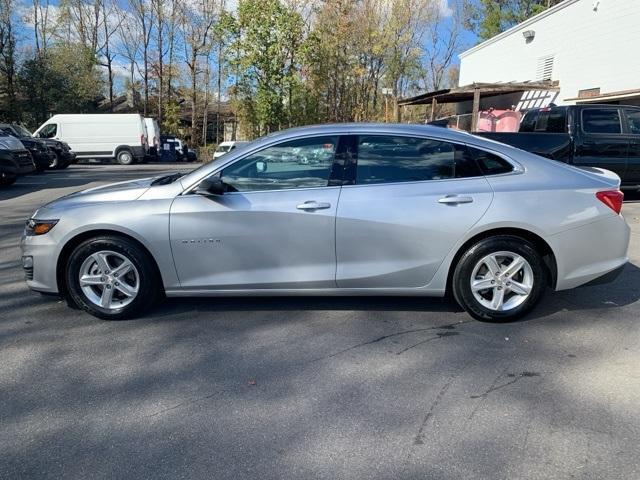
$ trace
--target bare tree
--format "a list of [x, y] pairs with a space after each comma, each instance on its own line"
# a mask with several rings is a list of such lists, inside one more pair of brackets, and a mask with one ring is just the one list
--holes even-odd
[[[104, 0], [101, 2], [102, 12], [102, 18], [103, 32], [102, 43], [98, 50], [99, 55], [101, 58], [100, 64], [107, 69], [109, 96], [109, 110], [113, 112], [114, 100], [114, 79], [113, 64], [116, 54], [112, 47], [112, 38], [120, 28], [122, 16], [118, 14], [118, 7], [115, 1]], [[107, 3], [110, 6], [107, 8]]]
[[3, 82], [0, 85], [0, 94], [4, 93], [7, 99], [6, 106], [6, 115], [9, 120], [17, 120], [18, 118], [15, 77], [16, 79], [16, 41], [15, 34], [13, 30], [13, 22], [12, 13], [14, 6], [13, 0], [0, 0], [0, 75]]
[[150, 48], [151, 36], [154, 23], [153, 9], [149, 9], [146, 0], [129, 0], [129, 5], [132, 13], [138, 25], [142, 42], [142, 70], [141, 74], [143, 79], [143, 110], [144, 116], [148, 116], [149, 102], [149, 84], [150, 62]]
[[137, 94], [135, 86], [136, 85], [135, 76], [136, 71], [140, 71], [138, 61], [142, 49], [143, 39], [138, 27], [138, 23], [135, 17], [125, 10], [119, 10], [119, 29], [117, 30], [118, 48], [118, 53], [128, 61], [129, 65], [129, 79], [131, 90], [131, 100], [135, 103]]
[[196, 143], [198, 136], [198, 117], [197, 113], [198, 105], [198, 79], [202, 71], [202, 57], [206, 55], [209, 49], [208, 43], [219, 12], [217, 8], [218, 4], [216, 0], [199, 0], [195, 6], [183, 5], [182, 14], [182, 27], [184, 40], [185, 60], [189, 74], [190, 81], [191, 119], [191, 140], [192, 144]]

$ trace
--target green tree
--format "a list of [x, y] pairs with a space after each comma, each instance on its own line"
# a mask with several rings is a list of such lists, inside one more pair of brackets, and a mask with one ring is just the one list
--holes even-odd
[[236, 40], [229, 46], [233, 54], [232, 64], [237, 74], [236, 83], [233, 91], [241, 119], [250, 124], [254, 135], [261, 135], [299, 122], [294, 117], [294, 100], [298, 95], [300, 67], [299, 59], [304, 38], [304, 22], [299, 12], [287, 6], [280, 0], [240, 0], [235, 20], [230, 27]]
[[470, 18], [470, 25], [482, 40], [490, 38], [533, 16], [558, 3], [563, 0], [480, 0], [479, 4], [475, 5], [474, 10]]
[[58, 44], [49, 47], [46, 53], [42, 53], [24, 62], [18, 74], [18, 79], [22, 109], [25, 116], [24, 121], [30, 125], [36, 126], [43, 122], [53, 113], [87, 113], [95, 110], [97, 100], [103, 95], [105, 83], [97, 68], [95, 55], [91, 50], [81, 45]]

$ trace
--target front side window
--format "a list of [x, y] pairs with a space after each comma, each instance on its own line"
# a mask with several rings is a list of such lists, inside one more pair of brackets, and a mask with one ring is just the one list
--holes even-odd
[[636, 134], [636, 135], [640, 134], [640, 110], [632, 109], [625, 109], [627, 119], [629, 128], [629, 133], [632, 134]]
[[223, 169], [221, 173], [221, 179], [227, 186], [228, 191], [235, 191], [240, 192], [284, 189], [326, 187], [331, 175], [338, 138], [334, 136], [325, 136], [299, 139], [290, 141], [269, 147], [248, 156]]
[[582, 120], [583, 130], [585, 133], [608, 134], [618, 134], [622, 133], [620, 118], [618, 109], [605, 109], [589, 108], [582, 111]]
[[356, 178], [356, 184], [364, 185], [369, 184], [407, 182], [437, 180], [477, 176], [481, 175], [475, 162], [469, 157], [467, 147], [436, 140], [421, 138], [397, 136], [360, 136], [358, 142]]
[[52, 138], [56, 136], [57, 132], [57, 125], [55, 124], [46, 124], [40, 131], [38, 135], [41, 138]]

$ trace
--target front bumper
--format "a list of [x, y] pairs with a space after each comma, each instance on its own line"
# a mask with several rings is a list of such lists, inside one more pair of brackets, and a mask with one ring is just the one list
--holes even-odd
[[55, 158], [55, 154], [51, 151], [45, 151], [35, 150], [37, 151], [32, 150], [31, 153], [34, 162], [38, 170], [42, 170], [48, 168], [51, 163]]
[[20, 243], [20, 247], [22, 255], [22, 260], [27, 286], [33, 290], [48, 293], [58, 293], [57, 279], [56, 275], [57, 259], [59, 254], [57, 240], [49, 234], [34, 236], [27, 236], [23, 234]]

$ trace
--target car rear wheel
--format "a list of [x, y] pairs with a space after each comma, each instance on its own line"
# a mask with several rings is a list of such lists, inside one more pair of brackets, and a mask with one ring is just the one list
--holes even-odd
[[138, 244], [126, 238], [107, 236], [87, 240], [74, 249], [69, 259], [66, 277], [70, 297], [77, 306], [97, 317], [109, 320], [117, 320], [135, 317], [145, 309], [151, 307], [157, 298], [159, 289], [158, 276], [152, 259]]
[[126, 149], [122, 149], [124, 150], [121, 150], [117, 153], [116, 158], [117, 162], [122, 165], [130, 165], [134, 163], [135, 161], [134, 157], [131, 151]]
[[512, 236], [497, 236], [482, 240], [471, 246], [462, 256], [455, 269], [452, 282], [454, 296], [457, 302], [474, 318], [487, 321], [511, 321], [526, 315], [538, 302], [546, 289], [547, 281], [547, 272], [542, 257], [533, 244], [521, 238]]

